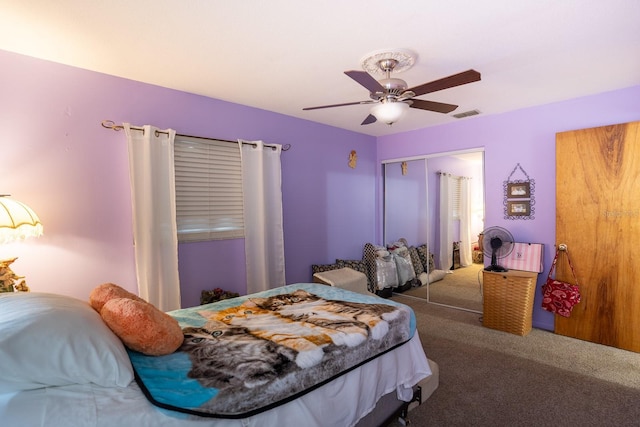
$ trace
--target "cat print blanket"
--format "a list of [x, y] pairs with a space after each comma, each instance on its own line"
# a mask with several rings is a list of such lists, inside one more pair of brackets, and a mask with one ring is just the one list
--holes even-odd
[[168, 312], [181, 323], [185, 340], [178, 351], [166, 356], [148, 356], [129, 350], [137, 381], [147, 398], [157, 406], [196, 415], [223, 418], [244, 418], [285, 403], [378, 356], [408, 341], [415, 332], [415, 316], [410, 307], [371, 295], [364, 295], [320, 284], [298, 284], [200, 306]]

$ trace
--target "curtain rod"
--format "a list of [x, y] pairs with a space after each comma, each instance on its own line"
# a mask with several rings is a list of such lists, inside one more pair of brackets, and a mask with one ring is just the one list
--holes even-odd
[[[101, 123], [102, 127], [116, 131], [124, 130], [124, 126], [118, 125], [112, 120], [103, 120]], [[239, 142], [225, 139], [211, 138], [181, 134], [177, 134], [177, 136], [194, 138], [205, 139], [209, 139], [219, 141], [232, 143], [236, 144]], [[291, 148], [291, 144], [286, 144], [282, 146], [282, 151], [287, 151]], [[144, 131], [144, 128], [135, 126], [130, 126], [130, 128], [136, 130], [140, 131]], [[168, 132], [159, 130], [156, 130], [156, 134], [162, 133], [168, 135]], [[265, 147], [270, 147], [275, 149], [275, 146], [271, 144], [264, 144]], [[246, 142], [241, 143], [246, 144], [256, 146], [256, 143]]]

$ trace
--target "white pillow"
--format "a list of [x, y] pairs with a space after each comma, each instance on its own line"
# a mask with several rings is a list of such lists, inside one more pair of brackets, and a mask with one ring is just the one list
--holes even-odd
[[429, 274], [429, 283], [433, 283], [441, 280], [446, 276], [447, 272], [443, 270], [439, 270], [435, 269], [437, 270], [432, 270]]
[[2, 369], [0, 380], [0, 392], [34, 389], [49, 386], [92, 383], [106, 387], [126, 387], [133, 379], [133, 370], [127, 353], [121, 341], [104, 323], [99, 315], [88, 303], [74, 298], [56, 294], [15, 292], [17, 293], [0, 293], [0, 362]]
[[429, 277], [427, 273], [425, 272], [423, 272], [419, 274], [418, 278], [420, 281], [422, 286], [428, 283], [428, 277]]

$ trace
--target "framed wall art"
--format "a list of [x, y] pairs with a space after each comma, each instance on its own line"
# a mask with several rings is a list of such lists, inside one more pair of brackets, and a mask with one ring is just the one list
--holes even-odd
[[520, 183], [514, 182], [507, 184], [507, 194], [508, 198], [527, 198], [527, 199], [531, 197], [530, 182], [522, 182]]
[[[504, 183], [504, 218], [511, 220], [534, 219], [535, 207], [534, 209], [535, 199], [534, 195], [535, 189], [535, 182], [524, 170], [518, 162]], [[522, 174], [522, 178], [516, 178], [516, 173]]]
[[507, 201], [507, 211], [510, 216], [529, 216], [531, 209], [530, 202], [527, 200], [520, 201]]

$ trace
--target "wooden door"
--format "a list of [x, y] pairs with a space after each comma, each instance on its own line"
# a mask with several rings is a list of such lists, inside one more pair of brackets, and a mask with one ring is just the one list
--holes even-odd
[[[556, 244], [566, 244], [580, 284], [582, 301], [574, 307], [570, 318], [556, 316], [555, 325], [556, 333], [640, 353], [640, 122], [629, 123], [560, 133], [556, 134]], [[560, 279], [574, 283], [567, 264], [559, 263], [557, 275]]]

